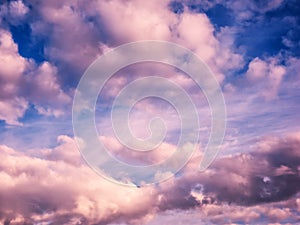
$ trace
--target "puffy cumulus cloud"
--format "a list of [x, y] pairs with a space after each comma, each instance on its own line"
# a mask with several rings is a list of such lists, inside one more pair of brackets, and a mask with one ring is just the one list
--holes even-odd
[[170, 41], [180, 44], [196, 52], [213, 70], [217, 75], [219, 82], [223, 80], [227, 70], [234, 68], [241, 68], [243, 64], [243, 56], [237, 53], [233, 45], [223, 45], [223, 35], [216, 36], [217, 32], [206, 15], [202, 13], [196, 14], [186, 11], [179, 15], [171, 11], [168, 6], [171, 1], [150, 1], [146, 3], [142, 0], [128, 1], [116, 1], [92, 1], [89, 5], [82, 1], [66, 1], [62, 3], [59, 1], [44, 1], [39, 4], [34, 4], [34, 1], [29, 1], [32, 5], [32, 11], [39, 15], [39, 20], [32, 18], [30, 25], [33, 34], [45, 36], [47, 33], [47, 43], [45, 46], [45, 54], [50, 60], [55, 62], [61, 72], [62, 79], [69, 84], [75, 85], [81, 75], [91, 62], [108, 48], [113, 48], [121, 44], [134, 41], [147, 40], [152, 39]]
[[274, 98], [277, 97], [277, 94], [283, 79], [284, 75], [286, 75], [286, 70], [287, 72], [286, 66], [282, 65], [279, 63], [277, 58], [276, 57], [263, 60], [257, 57], [256, 56], [249, 64], [248, 69], [246, 73], [246, 76], [250, 82], [253, 82], [254, 84], [258, 84], [260, 90], [259, 91], [263, 97], [264, 97], [269, 100]]
[[28, 1], [28, 4], [31, 4], [32, 8], [31, 13], [29, 13], [31, 20], [30, 25], [32, 32], [32, 36], [38, 36], [48, 41], [47, 42], [44, 47], [44, 53], [46, 58], [55, 63], [58, 67], [60, 75], [60, 79], [65, 82], [65, 84], [75, 86], [83, 72], [96, 57], [101, 54], [106, 45], [105, 40], [106, 40], [105, 33], [102, 32], [102, 25], [94, 22], [93, 15], [89, 13], [86, 9], [90, 4], [86, 4], [86, 1], [66, 1], [62, 3], [61, 1], [43, 1], [38, 4], [34, 1]]
[[71, 165], [78, 166], [82, 164], [82, 160], [79, 154], [79, 151], [76, 151], [76, 147], [74, 142], [73, 139], [65, 135], [62, 135], [57, 137], [58, 146], [52, 149], [43, 149], [39, 151], [32, 150], [31, 153], [37, 157], [43, 158], [47, 160], [54, 161], [62, 161]]
[[8, 100], [1, 100], [0, 98], [0, 120], [2, 120], [6, 121], [7, 124], [14, 125], [21, 125], [21, 123], [17, 120], [23, 116], [28, 106], [28, 102], [23, 98], [16, 97]]
[[[47, 32], [48, 45], [45, 46], [45, 53], [50, 59], [58, 64], [63, 78], [66, 82], [74, 84], [82, 74], [89, 64], [99, 55], [108, 48], [107, 46], [114, 47], [122, 43], [144, 39], [154, 39], [154, 35], [159, 39], [168, 39], [163, 37], [160, 26], [164, 28], [167, 37], [169, 34], [168, 22], [164, 21], [168, 15], [168, 10], [160, 6], [164, 3], [151, 2], [146, 4], [141, 1], [136, 1], [131, 3], [122, 1], [94, 1], [87, 5], [85, 1], [69, 1], [62, 3], [58, 1], [44, 2], [37, 5], [33, 5], [33, 12], [40, 14], [41, 20], [31, 22], [31, 27], [34, 35], [43, 35]], [[157, 35], [152, 34], [157, 33]]]
[[0, 216], [2, 221], [7, 220], [6, 224], [22, 224], [25, 222], [31, 224], [41, 223], [62, 224], [107, 224], [112, 221], [117, 221], [122, 219], [126, 221], [134, 220], [150, 213], [148, 206], [154, 203], [153, 194], [152, 188], [136, 189], [118, 186], [100, 178], [88, 167], [82, 164], [79, 164], [80, 156], [71, 139], [62, 135], [59, 139], [61, 145], [52, 150], [46, 150], [42, 152], [45, 158], [33, 157], [4, 146], [0, 146], [0, 155], [3, 160], [0, 166], [0, 175], [2, 184], [0, 188]]
[[234, 32], [229, 32], [230, 28], [226, 27], [223, 28], [217, 33], [206, 14], [182, 14], [180, 21], [176, 28], [173, 32], [177, 34], [173, 40], [178, 43], [182, 44], [195, 52], [212, 70], [216, 74], [218, 81], [222, 82], [225, 77], [226, 72], [232, 69], [238, 69], [242, 67], [244, 63], [243, 56], [237, 53], [233, 43], [228, 41], [229, 39], [234, 37]]
[[[37, 104], [36, 108], [39, 114], [59, 116], [65, 112], [58, 107], [70, 102], [69, 93], [65, 90], [76, 85], [81, 75], [91, 62], [108, 48], [112, 48], [127, 42], [152, 39], [171, 41], [182, 45], [192, 50], [197, 54], [207, 63], [217, 76], [218, 80], [222, 82], [227, 71], [236, 68], [240, 68], [243, 64], [243, 56], [236, 53], [232, 42], [228, 41], [232, 35], [229, 28], [225, 28], [217, 33], [207, 16], [203, 13], [195, 14], [185, 10], [180, 16], [170, 10], [169, 5], [170, 1], [151, 1], [146, 3], [140, 0], [130, 1], [92, 1], [89, 5], [84, 1], [43, 1], [38, 4], [34, 0], [26, 2], [27, 7], [20, 1], [14, 3], [16, 8], [26, 16], [25, 22], [29, 24], [31, 32], [30, 39], [34, 41], [35, 36], [46, 40], [44, 46], [45, 58], [50, 61], [37, 66], [30, 63], [33, 68], [25, 79], [25, 83], [19, 78], [13, 84], [5, 85], [8, 90], [19, 92], [28, 101]], [[141, 66], [136, 70], [124, 74], [121, 78], [107, 84], [108, 96], [116, 95], [120, 87], [126, 84], [137, 75], [143, 74], [152, 75], [159, 70], [159, 74], [164, 74], [170, 79], [187, 89], [194, 90], [193, 80], [172, 69], [166, 69], [153, 65], [149, 66]], [[20, 60], [27, 61], [16, 52]], [[199, 90], [194, 96], [198, 98]], [[6, 91], [1, 94], [8, 94], [10, 91]], [[41, 101], [44, 105], [38, 105]], [[10, 23], [9, 19], [6, 23]]]
[[22, 117], [25, 112], [27, 108], [28, 103], [22, 96], [18, 96], [18, 90], [21, 83], [21, 78], [26, 69], [29, 65], [30, 62], [22, 57], [18, 53], [18, 49], [17, 45], [13, 41], [11, 35], [7, 30], [0, 29], [0, 60], [1, 64], [0, 73], [0, 90], [1, 88], [0, 97], [0, 119], [6, 121], [7, 123], [16, 125], [21, 123], [18, 122], [18, 118]]
[[[72, 138], [65, 136], [58, 136], [59, 145], [53, 149], [31, 150], [27, 153], [19, 152], [6, 146], [0, 146], [0, 176], [1, 180], [0, 195], [0, 218], [4, 224], [34, 224], [38, 223], [65, 224], [161, 224], [174, 221], [190, 224], [214, 224], [253, 223], [265, 224], [269, 222], [276, 223], [294, 222], [298, 220], [297, 211], [299, 207], [299, 158], [300, 137], [299, 133], [282, 139], [278, 138], [268, 138], [261, 141], [257, 146], [258, 150], [250, 154], [239, 155], [219, 159], [205, 173], [196, 173], [198, 159], [190, 163], [185, 169], [185, 173], [155, 186], [149, 186], [138, 188], [130, 188], [117, 185], [101, 178], [82, 162], [78, 151]], [[277, 173], [276, 169], [284, 166], [290, 168], [288, 172]], [[173, 216], [177, 214], [180, 218]], [[116, 150], [120, 147], [116, 145]]]
[[[147, 2], [141, 0], [129, 1], [121, 1], [117, 0], [108, 2], [102, 1], [96, 1], [90, 6], [97, 10], [97, 20], [102, 23], [109, 37], [109, 41], [114, 45], [134, 41], [153, 39], [164, 40], [169, 40], [172, 34], [170, 33], [171, 26], [176, 24], [178, 20], [176, 15], [171, 13], [168, 9], [168, 1], [165, 0], [161, 1], [156, 0]], [[114, 25], [118, 24], [118, 26]]]
[[49, 63], [45, 62], [39, 66], [32, 72], [25, 77], [28, 84], [28, 89], [23, 90], [24, 94], [30, 96], [31, 101], [42, 102], [47, 104], [58, 105], [68, 104], [71, 100], [70, 96], [68, 95], [62, 90], [57, 78], [57, 68]]
[[13, 1], [9, 3], [9, 7], [10, 13], [13, 14], [11, 15], [15, 17], [19, 17], [21, 18], [29, 11], [28, 7], [24, 5], [24, 3], [20, 0], [16, 1]]
[[35, 108], [39, 114], [47, 116], [52, 116], [57, 117], [61, 116], [65, 114], [64, 108], [71, 103], [71, 91], [64, 91], [61, 86], [58, 78], [57, 68], [48, 62], [44, 62], [38, 66], [33, 66], [35, 67], [26, 74], [26, 75], [22, 77], [22, 86], [20, 86], [19, 94], [25, 97], [29, 101], [35, 105]]
[[18, 52], [18, 46], [13, 42], [11, 34], [7, 31], [1, 28], [0, 33], [0, 57], [1, 63], [0, 74], [1, 84], [0, 82], [1, 88], [1, 97], [11, 96], [15, 94], [17, 87], [19, 83], [18, 82], [20, 78], [28, 66], [29, 61], [20, 56]]
[[[219, 81], [222, 81], [224, 77], [224, 72], [231, 68], [240, 68], [243, 63], [243, 57], [235, 52], [233, 45], [221, 45], [223, 39], [221, 35], [217, 37], [214, 34], [215, 30], [208, 17], [204, 14], [195, 14], [187, 12], [181, 14], [180, 16], [173, 13], [164, 6], [168, 2], [164, 2], [159, 4], [152, 2], [145, 5], [143, 1], [142, 5], [140, 1], [136, 1], [136, 4], [130, 3], [125, 3], [121, 4], [116, 1], [110, 5], [117, 5], [123, 9], [118, 12], [116, 17], [112, 17], [110, 12], [110, 15], [109, 19], [111, 23], [108, 29], [115, 29], [119, 32], [111, 35], [113, 40], [115, 36], [122, 39], [116, 43], [122, 43], [130, 41], [134, 41], [152, 39], [171, 41], [182, 45], [194, 51], [203, 61], [209, 65], [216, 74]], [[149, 14], [147, 13], [151, 13], [153, 20], [140, 20]], [[101, 6], [100, 16], [105, 11], [106, 13], [111, 11], [104, 10]], [[113, 26], [114, 21], [119, 21], [119, 26]]]
[[29, 8], [24, 4], [22, 0], [17, 0], [19, 1], [6, 1], [0, 5], [0, 21], [7, 20], [11, 21], [9, 22], [15, 25], [19, 24], [29, 11]]
[[0, 106], [1, 108], [0, 119], [5, 121], [9, 124], [13, 124], [15, 125], [20, 124], [17, 120], [23, 116], [28, 106], [29, 102], [36, 104], [39, 109], [38, 111], [42, 114], [55, 115], [59, 115], [58, 111], [59, 111], [58, 107], [71, 102], [69, 95], [62, 90], [57, 78], [57, 68], [47, 62], [45, 62], [40, 65], [36, 65], [33, 60], [22, 57], [19, 53], [17, 44], [13, 41], [11, 33], [8, 30], [0, 29], [0, 60], [1, 64], [0, 73], [0, 86], [1, 90], [0, 97]]

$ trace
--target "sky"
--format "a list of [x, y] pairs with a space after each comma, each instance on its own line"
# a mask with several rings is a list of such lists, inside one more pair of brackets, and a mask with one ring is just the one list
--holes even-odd
[[[298, 0], [247, 0], [243, 1], [233, 0], [150, 0], [50, 0], [2, 0], [0, 4], [0, 216], [0, 225], [38, 224], [43, 225], [126, 224], [130, 225], [179, 224], [300, 224], [300, 17], [300, 5]], [[149, 62], [137, 63], [118, 70], [107, 82], [99, 94], [95, 108], [95, 124], [100, 140], [113, 157], [130, 165], [151, 165], [163, 162], [176, 152], [176, 145], [180, 137], [181, 119], [176, 109], [165, 100], [156, 98], [145, 98], [135, 104], [128, 118], [130, 130], [136, 138], [144, 139], [161, 131], [148, 128], [149, 121], [157, 117], [162, 118], [167, 129], [164, 140], [149, 153], [134, 151], [119, 140], [112, 125], [111, 116], [114, 101], [122, 90], [136, 80], [147, 77], [160, 76], [181, 87], [190, 97], [198, 113], [199, 127], [199, 137], [193, 156], [178, 173], [171, 173], [168, 180], [154, 184], [130, 187], [118, 184], [96, 173], [83, 158], [78, 148], [78, 141], [74, 136], [72, 121], [73, 100], [79, 83], [88, 68], [97, 59], [123, 44], [146, 40], [171, 42], [190, 50], [207, 66], [219, 84], [226, 106], [226, 128], [224, 138], [217, 157], [205, 171], [198, 171], [200, 161], [205, 157], [205, 151], [212, 126], [212, 113], [205, 93], [186, 72], [162, 63]], [[164, 93], [170, 94], [170, 88], [154, 82], [147, 82], [141, 89], [145, 91], [163, 87]]]

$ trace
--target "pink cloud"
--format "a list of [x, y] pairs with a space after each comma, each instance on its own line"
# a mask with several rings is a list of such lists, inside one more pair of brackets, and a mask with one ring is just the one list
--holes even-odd
[[[170, 40], [170, 30], [169, 25], [176, 22], [176, 16], [171, 14], [168, 10], [167, 6], [168, 2], [166, 1], [156, 1], [146, 2], [139, 0], [135, 0], [134, 2], [114, 1], [109, 2], [95, 1], [93, 5], [91, 5], [89, 10], [96, 10], [97, 14], [101, 16], [99, 19], [105, 24], [105, 30], [109, 35], [111, 40], [119, 44], [133, 41], [154, 39], [165, 40]], [[118, 27], [114, 25], [118, 23]]]
[[124, 214], [129, 218], [141, 217], [149, 212], [147, 206], [153, 204], [153, 196], [154, 192], [150, 188], [140, 189], [132, 189], [125, 187], [121, 187], [100, 178], [88, 167], [82, 164], [78, 164], [80, 160], [80, 156], [71, 139], [62, 135], [59, 139], [61, 145], [52, 150], [42, 151], [46, 159], [28, 156], [5, 146], [0, 146], [0, 154], [2, 159], [0, 177], [2, 184], [0, 188], [0, 217], [6, 219], [26, 221], [44, 222], [51, 221], [56, 224], [65, 217], [65, 221], [79, 217], [79, 219], [88, 219], [89, 223], [96, 223], [97, 221], [108, 222], [118, 218], [122, 218]]
[[[237, 53], [232, 43], [224, 45], [224, 38], [229, 39], [229, 36], [235, 35], [228, 32], [229, 28], [225, 28], [219, 32], [223, 34], [218, 35], [210, 21], [205, 14], [194, 14], [187, 11], [180, 15], [176, 15], [168, 9], [168, 5], [169, 1], [153, 1], [145, 3], [144, 1], [136, 0], [134, 2], [114, 1], [95, 1], [91, 4], [86, 4], [82, 1], [70, 4], [67, 3], [63, 5], [57, 1], [51, 4], [46, 2], [40, 5], [37, 9], [43, 18], [43, 22], [35, 22], [32, 26], [35, 33], [41, 34], [49, 31], [45, 30], [50, 24], [52, 27], [49, 38], [52, 46], [46, 46], [46, 55], [54, 61], [64, 62], [63, 71], [68, 73], [61, 75], [67, 79], [71, 78], [69, 72], [72, 71], [72, 74], [83, 73], [89, 64], [108, 47], [112, 48], [124, 43], [143, 40], [162, 40], [174, 42], [182, 45], [194, 51], [204, 62], [208, 64], [215, 73], [219, 81], [222, 82], [228, 69], [239, 68], [243, 65], [243, 56]], [[90, 21], [86, 22], [89, 17]]]
[[150, 165], [160, 163], [162, 162], [171, 156], [176, 150], [176, 146], [168, 143], [167, 142], [163, 142], [156, 148], [146, 153], [144, 152], [134, 151], [125, 147], [114, 137], [104, 136], [100, 136], [100, 140], [111, 154], [117, 158], [122, 161], [133, 163], [140, 165]]
[[276, 98], [277, 96], [278, 89], [279, 89], [282, 82], [283, 78], [286, 73], [286, 67], [278, 63], [278, 59], [274, 58], [270, 58], [265, 60], [262, 60], [258, 58], [254, 58], [250, 63], [248, 67], [248, 72], [247, 70], [246, 75], [249, 81], [255, 83], [259, 85], [260, 92], [262, 96], [268, 100], [270, 100]]
[[0, 120], [2, 120], [6, 121], [6, 123], [13, 125], [22, 125], [20, 124], [22, 123], [18, 122], [18, 118], [21, 118], [24, 114], [28, 106], [28, 102], [23, 98], [16, 97], [16, 98], [11, 99], [4, 101], [0, 100]]
[[[257, 222], [262, 216], [266, 217], [272, 222], [281, 222], [287, 219], [296, 220], [297, 216], [293, 212], [299, 205], [299, 198], [296, 191], [299, 180], [299, 176], [296, 171], [299, 166], [299, 154], [297, 150], [300, 145], [299, 134], [295, 134], [282, 139], [266, 139], [261, 141], [259, 150], [250, 154], [239, 155], [220, 159], [214, 163], [210, 169], [203, 173], [195, 173], [197, 158], [187, 167], [183, 175], [158, 185], [139, 188], [130, 188], [111, 183], [95, 174], [91, 169], [84, 164], [72, 138], [65, 136], [58, 136], [58, 146], [52, 149], [32, 150], [25, 154], [4, 145], [0, 146], [0, 177], [1, 181], [0, 192], [0, 221], [11, 221], [11, 224], [33, 223], [74, 224], [78, 221], [83, 224], [96, 223], [100, 224], [119, 223], [137, 224], [158, 223], [164, 221], [181, 221], [184, 217], [188, 225], [197, 222], [197, 215], [202, 215], [200, 221], [210, 221], [217, 225], [242, 221], [249, 223]], [[283, 163], [292, 170], [294, 174], [276, 174], [276, 168], [280, 168]], [[167, 215], [172, 215], [176, 213], [180, 218]], [[117, 144], [115, 149], [120, 149]], [[262, 143], [271, 143], [266, 145]]]
[[67, 104], [71, 102], [71, 97], [62, 90], [57, 77], [57, 70], [54, 66], [47, 62], [44, 62], [25, 78], [28, 83], [28, 86], [31, 86], [32, 90], [32, 93], [29, 93], [31, 100], [37, 102], [37, 103], [42, 102], [50, 105], [57, 106]]
[[0, 60], [1, 64], [0, 73], [0, 90], [1, 88], [0, 97], [0, 119], [5, 121], [10, 124], [16, 125], [20, 125], [17, 119], [23, 116], [27, 108], [28, 102], [22, 97], [17, 96], [21, 77], [24, 72], [29, 65], [29, 61], [25, 59], [18, 54], [18, 49], [17, 45], [13, 41], [11, 35], [7, 30], [0, 29], [0, 43], [1, 41], [0, 50]]
[[0, 32], [0, 60], [1, 64], [0, 73], [0, 86], [1, 90], [0, 97], [0, 106], [1, 108], [0, 119], [6, 121], [6, 123], [16, 125], [22, 125], [18, 122], [18, 118], [22, 118], [27, 109], [29, 101], [37, 105], [38, 111], [42, 114], [59, 116], [63, 113], [58, 108], [71, 102], [70, 96], [62, 90], [57, 78], [57, 69], [48, 62], [45, 62], [38, 67], [32, 60], [24, 58], [19, 54], [17, 44], [13, 41], [11, 33], [8, 31], [1, 29]]
[[27, 6], [25, 6], [23, 2], [20, 0], [16, 1], [14, 1], [9, 4], [9, 8], [10, 12], [12, 15], [13, 16], [22, 18], [25, 14], [27, 14], [29, 10]]

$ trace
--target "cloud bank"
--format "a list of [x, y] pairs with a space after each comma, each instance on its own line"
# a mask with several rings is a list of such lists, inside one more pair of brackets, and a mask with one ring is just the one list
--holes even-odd
[[[296, 222], [299, 218], [300, 199], [298, 195], [300, 180], [300, 156], [299, 152], [300, 144], [300, 134], [296, 133], [283, 139], [267, 137], [259, 142], [255, 151], [248, 154], [240, 154], [221, 158], [214, 163], [209, 170], [203, 173], [196, 173], [198, 157], [185, 167], [184, 175], [172, 179], [155, 186], [136, 188], [123, 187], [105, 180], [97, 175], [82, 161], [73, 141], [69, 136], [58, 136], [58, 146], [52, 149], [32, 150], [26, 154], [2, 145], [1, 152], [0, 175], [1, 179], [0, 198], [0, 218], [4, 224], [39, 224], [107, 224], [112, 223], [143, 224], [173, 220], [177, 217], [167, 218], [174, 213], [178, 212], [184, 216], [198, 213], [202, 215], [199, 219], [203, 222], [208, 221], [215, 224], [225, 224], [225, 221], [250, 223], [257, 221], [266, 215], [265, 220], [272, 222], [292, 221]], [[189, 220], [196, 222], [195, 218]]]

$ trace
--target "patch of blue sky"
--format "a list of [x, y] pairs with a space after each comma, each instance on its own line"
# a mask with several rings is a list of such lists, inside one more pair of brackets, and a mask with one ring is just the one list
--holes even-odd
[[[247, 56], [254, 57], [264, 55], [276, 55], [279, 51], [284, 50], [290, 51], [293, 55], [298, 56], [300, 55], [300, 51], [296, 51], [296, 49], [291, 46], [286, 46], [283, 41], [285, 37], [289, 38], [288, 34], [292, 32], [290, 41], [298, 43], [300, 35], [300, 21], [299, 17], [300, 13], [300, 6], [297, 4], [290, 4], [294, 1], [286, 1], [283, 5], [276, 9], [265, 13], [264, 15], [258, 15], [250, 19], [248, 23], [242, 23], [235, 25], [242, 28], [242, 32], [237, 36], [236, 43], [237, 46], [244, 46], [247, 51]], [[299, 46], [294, 46], [299, 49]]]
[[229, 26], [233, 26], [235, 22], [233, 11], [220, 4], [216, 4], [214, 7], [210, 8], [206, 11], [205, 12], [208, 17], [209, 18], [210, 18], [212, 24], [217, 28], [217, 30], [221, 27]]
[[184, 11], [184, 6], [182, 2], [178, 1], [171, 1], [168, 6], [170, 10], [176, 14], [182, 14]]
[[18, 48], [19, 54], [25, 58], [29, 58], [34, 59], [36, 63], [40, 63], [44, 61], [45, 61], [44, 47], [46, 40], [40, 36], [36, 35], [32, 35], [32, 30], [29, 24], [25, 22], [17, 25], [10, 25], [10, 31], [11, 31], [14, 42], [18, 45]]
[[248, 103], [247, 104], [246, 110], [239, 110], [238, 104], [234, 103], [235, 107], [229, 101], [227, 109], [228, 116], [227, 119], [227, 133], [224, 140], [230, 141], [230, 137], [237, 137], [236, 140], [235, 146], [230, 145], [222, 154], [229, 154], [237, 152], [246, 152], [251, 150], [250, 143], [264, 136], [274, 135], [280, 137], [288, 132], [297, 132], [299, 129], [299, 125], [297, 121], [300, 121], [300, 117], [299, 113], [300, 107], [296, 102], [299, 97], [295, 96], [284, 95], [282, 97], [272, 101], [265, 101], [261, 99], [258, 99]]
[[[269, 56], [273, 56], [277, 54], [281, 51], [289, 51], [291, 55], [300, 56], [300, 10], [300, 5], [296, 4], [294, 0], [290, 1], [285, 1], [281, 6], [276, 9], [268, 11], [265, 13], [251, 11], [252, 16], [245, 21], [241, 22], [239, 18], [235, 16], [235, 14], [233, 10], [229, 8], [231, 4], [220, 3], [222, 4], [216, 4], [209, 8], [205, 8], [202, 4], [197, 1], [188, 1], [185, 3], [189, 10], [196, 13], [205, 13], [209, 18], [217, 31], [222, 27], [228, 26], [231, 27], [235, 27], [238, 32], [235, 33], [235, 45], [237, 49], [242, 49], [246, 52], [245, 57], [246, 62], [250, 62], [254, 57]], [[246, 70], [237, 71], [238, 75], [242, 73]], [[282, 41], [287, 38], [287, 41]]]
[[4, 144], [10, 147], [20, 150], [26, 150], [34, 148], [49, 148], [57, 146], [57, 137], [60, 135], [64, 135], [73, 136], [72, 123], [70, 116], [63, 116], [59, 118], [56, 118], [52, 116], [46, 116], [40, 115], [34, 107], [34, 105], [30, 105], [25, 114], [19, 121], [23, 125], [8, 125], [2, 121], [0, 121], [0, 143]]

